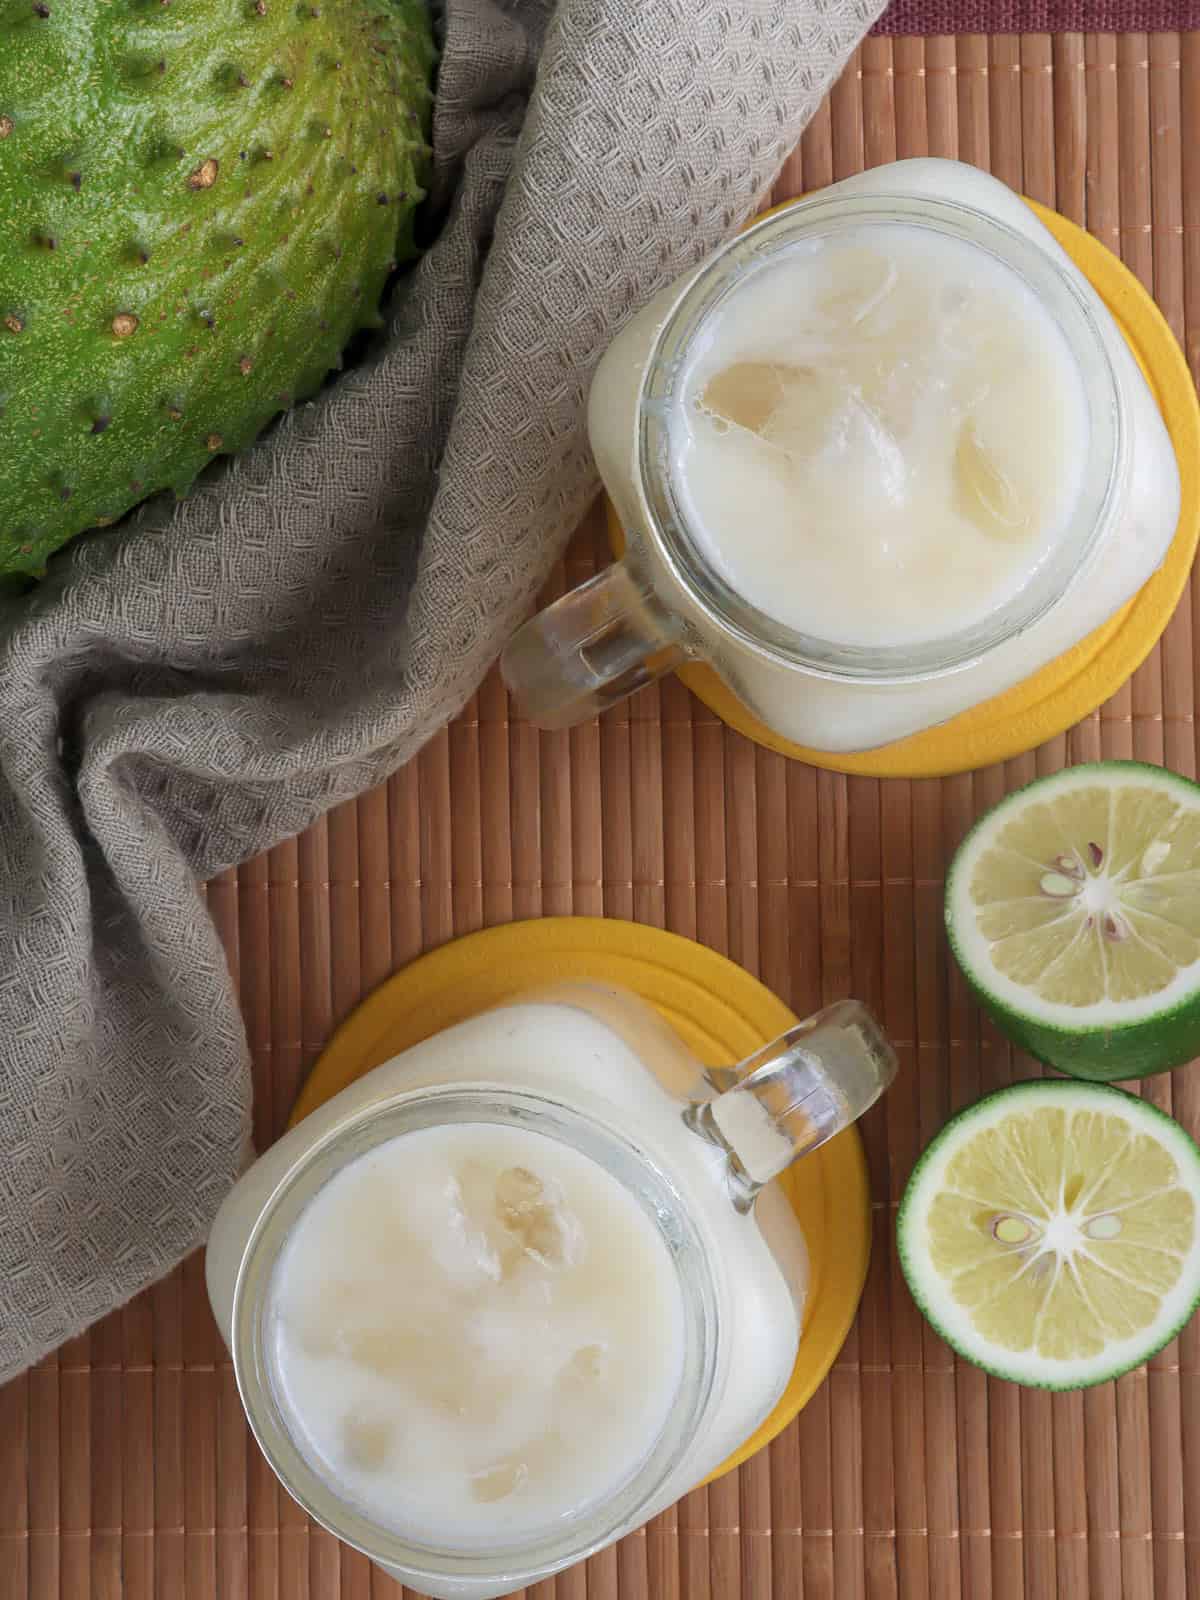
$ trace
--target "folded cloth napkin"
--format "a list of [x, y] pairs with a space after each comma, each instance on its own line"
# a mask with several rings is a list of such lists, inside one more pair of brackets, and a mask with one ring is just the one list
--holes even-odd
[[382, 780], [463, 705], [529, 603], [597, 487], [583, 424], [583, 399], [596, 358], [629, 313], [748, 216], [881, 4], [876, 0], [448, 0], [435, 111], [434, 243], [399, 292], [380, 351], [179, 504], [152, 503], [130, 525], [87, 538], [57, 561], [37, 592], [0, 613], [0, 1376], [11, 1375], [161, 1275], [199, 1241], [248, 1154], [249, 1059], [233, 986], [197, 881], [306, 827], [326, 808]]

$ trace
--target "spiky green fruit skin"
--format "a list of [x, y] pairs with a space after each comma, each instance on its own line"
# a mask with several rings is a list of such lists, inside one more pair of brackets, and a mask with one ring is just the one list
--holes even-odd
[[146, 496], [166, 488], [182, 494], [214, 456], [246, 448], [280, 410], [315, 391], [358, 329], [378, 325], [381, 294], [394, 264], [412, 253], [413, 214], [426, 182], [433, 46], [426, 0], [0, 0], [0, 573], [39, 572], [51, 552], [83, 530], [116, 520]]

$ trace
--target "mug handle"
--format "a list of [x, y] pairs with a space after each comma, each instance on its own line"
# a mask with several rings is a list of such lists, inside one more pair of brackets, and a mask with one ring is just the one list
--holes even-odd
[[541, 611], [512, 636], [501, 657], [501, 672], [522, 716], [542, 729], [560, 729], [584, 722], [695, 655], [685, 640], [681, 622], [665, 610], [649, 585], [620, 560]]
[[719, 1094], [713, 1099], [693, 1104], [684, 1116], [689, 1126], [706, 1140], [723, 1148], [728, 1158], [732, 1197], [739, 1210], [748, 1210], [760, 1189], [798, 1158], [814, 1150], [862, 1116], [889, 1086], [897, 1071], [897, 1054], [868, 1010], [857, 1000], [841, 1000], [799, 1023], [736, 1066], [707, 1072]]

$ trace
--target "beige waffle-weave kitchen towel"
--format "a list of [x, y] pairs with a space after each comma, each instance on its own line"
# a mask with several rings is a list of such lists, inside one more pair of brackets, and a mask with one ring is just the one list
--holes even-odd
[[441, 18], [443, 53], [435, 110], [434, 243], [399, 293], [382, 349], [179, 506], [153, 505], [130, 525], [91, 537], [57, 560], [36, 594], [0, 612], [0, 1377], [14, 1373], [163, 1273], [200, 1240], [247, 1153], [248, 1051], [222, 952], [197, 889], [197, 878], [259, 852], [395, 769], [464, 703], [529, 603], [597, 487], [583, 427], [583, 400], [594, 361], [630, 312], [747, 217], [881, 4], [868, 0], [450, 0]]

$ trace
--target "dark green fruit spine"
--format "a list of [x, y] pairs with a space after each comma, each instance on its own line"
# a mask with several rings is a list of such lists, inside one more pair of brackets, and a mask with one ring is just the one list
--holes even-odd
[[213, 457], [245, 448], [280, 410], [315, 391], [357, 330], [378, 325], [382, 291], [394, 267], [413, 252], [413, 217], [427, 181], [433, 47], [425, 0], [80, 0], [0, 0], [0, 573], [40, 572], [50, 552], [84, 529], [113, 522], [146, 496], [166, 488], [182, 494]]

